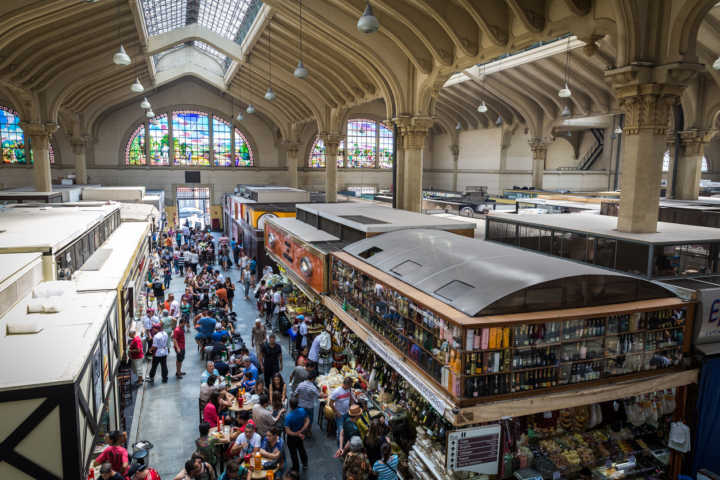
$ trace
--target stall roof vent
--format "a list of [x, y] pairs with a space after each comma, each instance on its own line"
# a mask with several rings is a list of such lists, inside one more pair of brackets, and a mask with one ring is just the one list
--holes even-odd
[[362, 258], [367, 259], [378, 253], [384, 251], [380, 248], [374, 246], [370, 248], [359, 253], [357, 254]]
[[388, 222], [383, 221], [362, 215], [341, 215], [338, 217], [348, 220], [359, 223], [368, 225], [379, 224], [387, 224]]
[[389, 270], [398, 275], [403, 276], [407, 275], [417, 270], [423, 266], [411, 260], [407, 260], [402, 262]]
[[475, 287], [467, 283], [458, 280], [454, 280], [450, 282], [439, 288], [433, 293], [444, 298], [451, 302], [461, 297], [469, 292], [475, 288]]

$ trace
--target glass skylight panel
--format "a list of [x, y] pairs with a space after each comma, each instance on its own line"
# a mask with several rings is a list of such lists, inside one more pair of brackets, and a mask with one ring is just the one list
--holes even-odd
[[150, 36], [164, 33], [182, 27], [186, 26], [187, 4], [187, 0], [142, 0], [142, 7], [147, 30]]
[[203, 42], [195, 40], [194, 42], [194, 46], [207, 53], [216, 59], [220, 61], [224, 68], [226, 56], [222, 53], [211, 46]]
[[205, 0], [200, 3], [198, 23], [202, 26], [207, 27], [223, 37], [233, 41], [238, 30], [252, 0], [215, 0], [211, 1]]

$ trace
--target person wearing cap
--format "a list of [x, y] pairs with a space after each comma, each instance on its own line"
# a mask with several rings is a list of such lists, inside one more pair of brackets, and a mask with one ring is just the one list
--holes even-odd
[[112, 465], [109, 463], [103, 463], [100, 469], [100, 478], [104, 480], [125, 480], [125, 477], [112, 469]]
[[345, 454], [348, 450], [350, 446], [350, 439], [356, 436], [359, 438], [362, 446], [362, 442], [357, 422], [362, 414], [362, 408], [358, 405], [354, 404], [349, 409], [347, 418], [344, 423], [340, 435], [340, 447], [336, 453], [336, 457], [339, 457]]
[[160, 475], [153, 469], [142, 463], [133, 463], [130, 467], [129, 471], [127, 476], [128, 480], [161, 480]]

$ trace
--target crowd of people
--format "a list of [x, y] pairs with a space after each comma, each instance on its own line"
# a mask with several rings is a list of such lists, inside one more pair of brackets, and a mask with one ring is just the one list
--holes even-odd
[[[343, 478], [349, 480], [396, 479], [398, 459], [391, 451], [387, 423], [384, 418], [370, 420], [367, 411], [353, 394], [351, 378], [346, 379], [342, 386], [327, 394], [318, 387], [318, 342], [309, 342], [307, 320], [300, 315], [294, 328], [296, 363], [287, 380], [283, 377], [283, 349], [278, 340], [283, 318], [285, 298], [281, 288], [267, 286], [266, 280], [272, 272], [271, 266], [258, 273], [256, 260], [248, 257], [240, 245], [232, 241], [217, 242], [209, 232], [186, 227], [170, 230], [157, 238], [147, 278], [147, 309], [144, 316], [129, 333], [129, 360], [138, 384], [153, 384], [159, 366], [163, 384], [169, 380], [167, 361], [171, 347], [175, 352], [176, 366], [175, 377], [179, 382], [186, 374], [182, 370], [186, 349], [186, 335], [192, 335], [206, 366], [199, 378], [198, 403], [198, 432], [194, 452], [174, 479], [234, 480], [251, 478], [259, 455], [263, 470], [272, 471], [276, 479], [296, 480], [310, 467], [305, 441], [311, 438], [316, 415], [325, 415], [317, 408], [320, 401], [326, 402], [334, 415], [336, 449], [335, 456], [342, 461]], [[137, 463], [130, 464], [119, 432], [111, 432], [109, 445], [96, 460], [103, 479], [155, 480], [161, 478], [152, 467]], [[233, 310], [236, 287], [233, 278], [240, 284], [244, 300], [253, 302], [257, 310], [256, 318], [237, 318]], [[254, 400], [252, 410], [230, 411], [239, 392], [249, 393]], [[178, 299], [169, 289], [172, 276], [184, 277], [185, 290]], [[237, 322], [252, 323], [249, 349], [240, 334], [236, 333]], [[213, 433], [223, 426], [229, 426], [229, 440], [220, 441]]]

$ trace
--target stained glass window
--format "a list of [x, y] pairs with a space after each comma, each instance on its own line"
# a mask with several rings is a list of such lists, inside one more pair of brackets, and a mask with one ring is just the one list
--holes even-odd
[[185, 166], [210, 166], [209, 159], [210, 155], [209, 148], [209, 133], [208, 114], [196, 111], [178, 111], [173, 113], [173, 123], [172, 123], [174, 142], [175, 156], [175, 164]]
[[23, 132], [19, 125], [20, 119], [16, 112], [6, 107], [0, 106], [0, 138], [2, 149], [2, 159], [4, 164], [27, 164], [24, 136]]
[[[326, 149], [323, 140], [318, 136], [315, 141], [311, 150], [308, 166], [312, 168], [325, 168], [326, 163]], [[345, 144], [344, 140], [341, 140], [338, 145], [337, 162], [337, 167], [343, 167], [344, 159], [344, 154]]]
[[140, 124], [132, 134], [126, 146], [125, 156], [127, 165], [146, 165], [145, 135], [145, 124]]
[[252, 151], [246, 138], [238, 129], [235, 129], [235, 167], [250, 167], [254, 165], [253, 160]]
[[378, 168], [392, 168], [393, 164], [393, 146], [394, 142], [393, 135], [393, 131], [383, 125], [379, 125], [379, 161]]
[[[662, 172], [668, 172], [670, 167], [670, 151], [666, 150], [663, 157]], [[709, 168], [707, 159], [704, 155], [701, 162], [701, 172], [705, 173], [709, 171]]]
[[[174, 154], [174, 166], [210, 166], [211, 148], [215, 166], [224, 167], [253, 167], [253, 153], [247, 140], [240, 130], [235, 129], [235, 161], [232, 157], [233, 145], [232, 127], [229, 119], [199, 111], [186, 110], [160, 114], [147, 123], [147, 132], [145, 123], [139, 124], [130, 136], [125, 148], [125, 164], [135, 166], [139, 165], [166, 166], [170, 165], [170, 156]], [[146, 140], [150, 159], [148, 164], [146, 157]], [[169, 126], [170, 118], [172, 118], [172, 141]], [[213, 146], [209, 141], [212, 132]], [[211, 116], [213, 121], [208, 123]]]
[[213, 116], [213, 138], [214, 162], [216, 166], [232, 166], [232, 143], [231, 132], [232, 132], [230, 124], [224, 120], [216, 116]]
[[168, 117], [166, 113], [155, 117], [148, 125], [149, 137], [149, 152], [151, 165], [169, 165], [169, 157], [170, 151], [169, 136]]
[[376, 166], [377, 152], [377, 125], [374, 121], [368, 120], [353, 120], [347, 123], [347, 140], [348, 144], [347, 155], [347, 168], [373, 168]]

